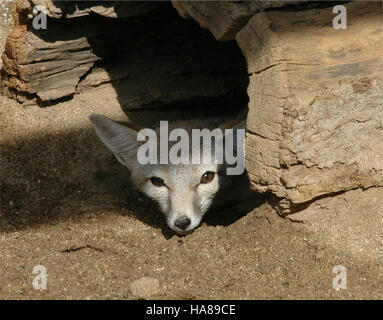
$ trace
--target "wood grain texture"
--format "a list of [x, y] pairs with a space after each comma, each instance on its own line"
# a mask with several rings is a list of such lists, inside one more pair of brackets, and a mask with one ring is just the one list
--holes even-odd
[[[31, 1], [21, 0], [17, 3], [17, 18], [13, 32], [8, 38], [3, 58], [2, 84], [7, 94], [25, 103], [47, 103], [107, 84], [111, 85], [111, 90], [117, 94], [119, 102], [124, 110], [145, 108], [180, 107], [196, 106], [209, 107], [212, 103], [219, 104], [224, 108], [234, 101], [241, 107], [247, 104], [246, 89], [248, 81], [246, 70], [246, 63], [235, 41], [227, 42], [217, 42], [209, 31], [201, 29], [198, 25], [179, 16], [170, 3], [161, 4], [149, 2], [137, 3], [112, 1], [105, 4], [105, 11], [113, 7], [118, 11], [130, 11], [141, 15], [119, 19], [85, 14], [95, 10], [96, 2], [58, 2], [34, 0], [33, 4], [45, 4], [52, 17], [48, 19], [48, 30], [34, 30], [31, 26]], [[80, 9], [84, 14], [72, 15]], [[138, 8], [145, 10], [139, 12]]]
[[217, 40], [222, 41], [233, 40], [238, 32], [246, 25], [249, 20], [255, 13], [266, 9], [297, 5], [306, 1], [184, 1], [172, 0], [173, 5], [182, 17], [194, 19], [201, 27], [210, 30]]
[[346, 30], [337, 30], [332, 27], [332, 8], [327, 8], [293, 12], [268, 11], [255, 14], [246, 26], [235, 36], [247, 60], [250, 77], [248, 92], [250, 100], [248, 122], [249, 133], [247, 140], [247, 168], [255, 190], [273, 192], [278, 198], [285, 198], [283, 212], [288, 213], [293, 205], [309, 202], [319, 196], [361, 187], [365, 188], [383, 185], [383, 79], [383, 54], [382, 2], [355, 2], [346, 4], [348, 25]]

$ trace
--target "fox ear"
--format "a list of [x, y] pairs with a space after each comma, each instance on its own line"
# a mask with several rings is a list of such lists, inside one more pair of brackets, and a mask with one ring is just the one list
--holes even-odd
[[114, 154], [120, 163], [130, 168], [136, 159], [137, 150], [140, 144], [137, 140], [137, 132], [142, 129], [139, 125], [132, 124], [125, 126], [115, 122], [105, 116], [96, 114], [93, 114], [88, 117], [92, 123], [99, 138]]

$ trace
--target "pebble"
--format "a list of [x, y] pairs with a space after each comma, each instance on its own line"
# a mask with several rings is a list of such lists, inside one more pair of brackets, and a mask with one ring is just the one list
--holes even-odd
[[129, 288], [132, 294], [138, 298], [148, 298], [153, 295], [157, 294], [159, 291], [159, 283], [158, 279], [150, 277], [143, 277], [137, 280], [136, 280], [129, 284]]

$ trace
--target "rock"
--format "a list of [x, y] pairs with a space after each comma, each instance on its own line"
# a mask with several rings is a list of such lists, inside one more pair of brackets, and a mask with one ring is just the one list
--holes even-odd
[[156, 295], [159, 291], [159, 282], [156, 278], [148, 277], [143, 277], [137, 280], [136, 280], [129, 284], [129, 288], [132, 294], [138, 298], [148, 298], [151, 296]]

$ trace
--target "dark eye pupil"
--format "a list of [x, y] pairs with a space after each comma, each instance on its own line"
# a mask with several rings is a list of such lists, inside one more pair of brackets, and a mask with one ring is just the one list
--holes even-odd
[[213, 172], [207, 172], [203, 174], [201, 178], [201, 183], [205, 183], [204, 184], [211, 182], [213, 180], [215, 173]]
[[153, 177], [149, 180], [151, 180], [152, 184], [159, 187], [160, 186], [164, 186], [164, 182], [163, 179], [157, 177]]

